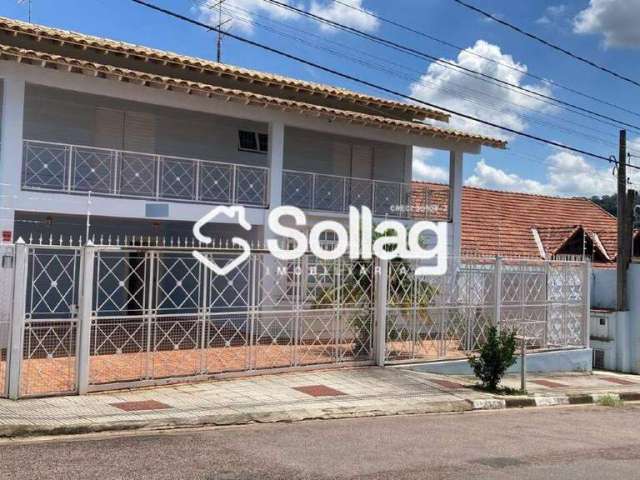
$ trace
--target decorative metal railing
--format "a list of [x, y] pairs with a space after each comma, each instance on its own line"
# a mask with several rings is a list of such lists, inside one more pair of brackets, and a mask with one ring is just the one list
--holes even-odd
[[73, 193], [91, 193], [95, 195], [220, 204], [238, 204], [250, 206], [266, 207], [268, 203], [268, 187], [269, 169], [265, 167], [244, 165], [172, 156], [32, 140], [24, 140], [22, 183], [22, 188]]
[[[339, 366], [355, 362], [378, 363], [464, 358], [475, 353], [486, 340], [486, 328], [491, 325], [523, 335], [532, 349], [575, 348], [589, 346], [589, 262], [579, 262], [471, 257], [453, 258], [445, 275], [415, 276], [416, 262], [337, 259], [325, 262], [308, 253], [298, 260], [281, 261], [262, 248], [251, 252], [250, 258], [224, 277], [212, 273], [191, 255], [194, 245], [163, 246], [161, 241], [138, 246], [97, 244], [82, 246], [60, 242], [29, 244], [20, 241], [6, 249], [4, 285], [10, 288], [1, 307], [8, 308], [0, 323], [0, 396], [18, 397], [69, 393], [154, 383], [189, 377], [295, 368], [312, 365]], [[237, 256], [238, 251], [223, 247], [199, 251], [220, 265]], [[24, 354], [6, 356], [10, 351]]]
[[305, 172], [289, 170], [284, 170], [283, 175], [283, 194], [282, 203], [306, 209], [346, 213], [350, 206], [360, 207], [365, 206], [371, 209], [375, 216], [407, 217], [411, 216], [410, 207], [411, 186], [403, 183]]
[[389, 361], [433, 360], [447, 358], [463, 358], [478, 350], [485, 341], [486, 330], [491, 324], [526, 337], [530, 349], [541, 349], [582, 347], [589, 344], [589, 266], [588, 262], [550, 261], [526, 259], [479, 258], [462, 258], [453, 262], [445, 275], [433, 276], [415, 276], [415, 262], [390, 262], [388, 269], [388, 291], [385, 358]]

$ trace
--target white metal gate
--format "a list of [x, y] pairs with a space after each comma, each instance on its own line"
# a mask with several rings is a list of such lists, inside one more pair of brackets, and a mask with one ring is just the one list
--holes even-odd
[[581, 262], [491, 258], [463, 258], [452, 261], [447, 273], [441, 276], [414, 276], [416, 262], [389, 262], [387, 276], [386, 339], [385, 360], [389, 362], [462, 358], [477, 350], [485, 341], [486, 328], [491, 325], [512, 330], [526, 337], [530, 348], [542, 349], [579, 347], [589, 345], [589, 263]]
[[[14, 397], [71, 393], [214, 376], [317, 366], [334, 366], [454, 358], [464, 358], [483, 344], [486, 326], [494, 324], [526, 335], [532, 348], [568, 348], [588, 345], [589, 265], [581, 262], [458, 258], [443, 276], [414, 276], [415, 263], [339, 259], [324, 262], [309, 254], [296, 261], [280, 261], [265, 251], [253, 251], [249, 259], [226, 276], [215, 275], [192, 256], [193, 245], [162, 246], [148, 242], [143, 246], [79, 246], [18, 244], [5, 250], [0, 287], [1, 294], [7, 296], [13, 311], [0, 316], [2, 371], [0, 392]], [[236, 251], [220, 248], [200, 251], [221, 265], [237, 255]]]
[[[373, 361], [372, 333], [373, 325], [373, 262], [340, 259], [327, 262], [308, 255], [294, 262], [281, 261], [265, 252], [254, 252], [249, 259], [226, 276], [217, 276], [192, 256], [192, 247], [160, 247], [17, 245], [17, 262], [24, 265], [24, 280], [15, 300], [26, 312], [20, 322], [23, 355], [20, 360], [18, 396], [70, 393], [194, 377], [320, 365], [342, 365]], [[222, 265], [236, 256], [237, 252], [226, 250], [200, 250]]]

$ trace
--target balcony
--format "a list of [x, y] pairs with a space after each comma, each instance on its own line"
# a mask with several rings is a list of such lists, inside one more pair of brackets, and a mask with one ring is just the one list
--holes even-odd
[[73, 193], [89, 193], [93, 195], [214, 204], [237, 204], [256, 207], [266, 207], [268, 203], [268, 189], [269, 169], [265, 167], [244, 165], [188, 158], [40, 141], [24, 140], [22, 179], [22, 187], [26, 189]]
[[410, 201], [412, 196], [411, 185], [397, 182], [321, 174], [289, 170], [283, 170], [283, 204], [290, 205], [305, 209], [341, 213], [347, 213], [350, 206], [360, 207], [367, 206], [375, 216], [381, 216], [401, 218], [426, 218], [447, 220], [448, 208], [448, 193], [425, 191], [419, 193], [425, 197], [420, 199], [418, 210]]

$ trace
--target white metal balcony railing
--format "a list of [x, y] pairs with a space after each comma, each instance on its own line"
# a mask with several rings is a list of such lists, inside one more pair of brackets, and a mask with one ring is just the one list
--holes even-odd
[[235, 164], [188, 158], [31, 140], [24, 140], [22, 179], [22, 188], [77, 193], [91, 193], [96, 195], [221, 204], [238, 204], [263, 207], [268, 206], [268, 189], [269, 169], [265, 167]]
[[410, 206], [411, 187], [409, 184], [360, 178], [303, 172], [299, 171], [285, 170], [283, 174], [283, 204], [296, 206], [305, 209], [338, 212], [347, 212], [350, 206], [360, 207], [367, 206], [376, 216], [406, 217], [413, 216]]

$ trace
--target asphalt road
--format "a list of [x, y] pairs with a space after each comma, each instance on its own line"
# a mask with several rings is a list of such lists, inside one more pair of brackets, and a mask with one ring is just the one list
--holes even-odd
[[0, 478], [5, 479], [205, 479], [210, 480], [281, 479], [468, 479], [586, 479], [640, 478], [640, 407], [626, 406], [622, 408], [590, 407], [574, 407], [440, 415], [388, 417], [262, 425], [127, 435], [99, 435], [0, 443]]

